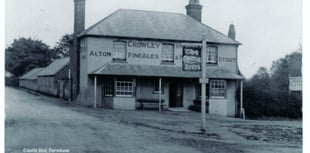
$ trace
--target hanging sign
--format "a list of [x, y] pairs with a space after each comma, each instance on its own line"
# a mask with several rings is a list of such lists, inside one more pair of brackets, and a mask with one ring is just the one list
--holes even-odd
[[184, 46], [183, 49], [183, 70], [186, 71], [201, 71], [201, 47], [199, 46]]
[[289, 77], [289, 90], [292, 91], [302, 91], [302, 77]]

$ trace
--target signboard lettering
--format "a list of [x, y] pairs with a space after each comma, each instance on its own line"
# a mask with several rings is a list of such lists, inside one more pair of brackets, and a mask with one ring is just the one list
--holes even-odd
[[289, 90], [292, 91], [302, 91], [302, 77], [289, 77]]
[[218, 57], [219, 62], [237, 62], [237, 58], [229, 57]]
[[186, 71], [201, 71], [201, 47], [195, 46], [186, 46], [184, 47], [183, 48], [183, 70]]
[[128, 53], [128, 58], [137, 58], [152, 59], [158, 59], [159, 57], [159, 55], [158, 54], [154, 54], [140, 53]]
[[111, 52], [101, 51], [90, 51], [89, 54], [89, 56], [112, 56], [112, 53]]
[[150, 49], [155, 48], [159, 48], [160, 44], [161, 43], [152, 42], [138, 41], [134, 41], [130, 40], [129, 42], [128, 40], [128, 47], [137, 48], [152, 48]]

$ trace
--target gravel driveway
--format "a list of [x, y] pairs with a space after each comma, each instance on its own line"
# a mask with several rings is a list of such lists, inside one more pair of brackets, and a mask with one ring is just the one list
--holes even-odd
[[197, 153], [201, 152], [210, 153], [240, 153], [244, 152], [255, 153], [274, 153], [272, 152], [297, 153], [302, 152], [302, 121], [255, 121], [207, 115], [207, 131], [203, 134], [199, 131], [200, 127], [200, 114], [195, 112], [145, 111], [122, 111], [99, 108], [95, 109], [80, 106], [68, 103], [58, 99], [30, 93], [17, 89], [5, 87], [6, 103], [6, 128], [5, 145], [6, 153], [33, 152], [60, 152], [83, 153], [190, 153]]

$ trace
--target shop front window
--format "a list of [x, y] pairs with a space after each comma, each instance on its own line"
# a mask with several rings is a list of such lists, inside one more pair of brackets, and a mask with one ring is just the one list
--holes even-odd
[[224, 80], [211, 80], [210, 83], [210, 97], [213, 98], [225, 98], [226, 96], [226, 81]]
[[115, 85], [116, 91], [115, 89], [116, 95], [117, 96], [133, 96], [133, 90], [134, 92], [133, 85], [133, 81], [131, 80], [116, 80]]
[[113, 61], [126, 61], [126, 42], [120, 41], [114, 41], [113, 44]]

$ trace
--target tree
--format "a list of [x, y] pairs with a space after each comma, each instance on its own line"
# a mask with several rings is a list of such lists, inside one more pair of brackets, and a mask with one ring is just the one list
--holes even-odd
[[34, 68], [39, 67], [44, 67], [48, 65], [52, 60], [50, 57], [51, 52], [49, 48], [46, 44], [39, 40], [34, 40], [30, 38], [25, 38], [21, 37], [23, 38], [15, 39], [14, 41], [10, 46], [5, 49], [5, 56], [6, 54], [5, 61], [5, 66], [6, 70], [7, 70], [17, 77], [18, 77], [29, 71]]
[[273, 62], [269, 72], [268, 73], [267, 68], [261, 67], [257, 72], [252, 78], [245, 81], [244, 88], [244, 106], [247, 112], [247, 116], [253, 117], [272, 116], [298, 118], [302, 116], [301, 108], [302, 104], [302, 92], [289, 92], [289, 76], [301, 76], [302, 56], [302, 48], [300, 47], [297, 51], [290, 54]]
[[248, 116], [256, 116], [254, 117], [262, 116], [266, 116], [270, 115], [269, 113], [269, 109], [273, 107], [270, 104], [271, 100], [272, 102], [272, 97], [270, 91], [267, 89], [270, 89], [270, 77], [266, 67], [260, 67], [256, 74], [249, 80], [245, 80], [244, 93], [244, 101], [246, 102], [244, 106], [247, 111]]
[[56, 44], [52, 50], [52, 54], [51, 56], [53, 60], [66, 57], [69, 57], [70, 54], [69, 53], [71, 46], [72, 45], [71, 42], [73, 38], [73, 35], [65, 34], [67, 35], [62, 36], [62, 37]]
[[302, 48], [301, 48], [297, 50], [297, 51], [285, 56], [285, 57], [273, 62], [271, 69], [271, 83], [274, 95], [275, 101], [279, 103], [280, 104], [279, 109], [281, 109], [282, 110], [278, 112], [283, 116], [294, 117], [301, 117], [302, 96], [301, 92], [290, 92], [289, 89], [289, 76], [301, 76], [302, 74], [301, 67], [302, 69]]

